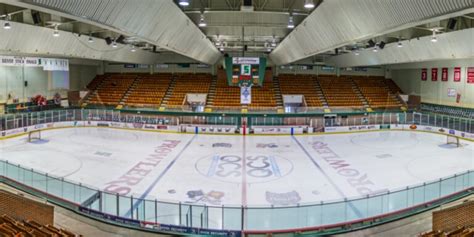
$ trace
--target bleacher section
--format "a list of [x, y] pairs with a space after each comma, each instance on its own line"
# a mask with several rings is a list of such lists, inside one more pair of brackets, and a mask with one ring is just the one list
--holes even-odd
[[232, 87], [228, 86], [228, 85], [225, 73], [222, 71], [218, 72], [216, 91], [213, 103], [214, 108], [231, 107], [241, 107], [240, 100], [240, 88], [238, 87]]
[[419, 235], [422, 237], [464, 237], [474, 237], [474, 201], [468, 201], [458, 205], [438, 211], [433, 212], [432, 227], [432, 231]]
[[124, 102], [127, 106], [142, 107], [152, 106], [159, 107], [167, 91], [172, 80], [172, 74], [154, 74], [152, 75], [141, 75], [137, 80], [132, 86], [129, 94], [124, 96]]
[[113, 74], [104, 78], [101, 82], [97, 82], [98, 84], [97, 89], [90, 94], [87, 101], [92, 104], [117, 105], [118, 105], [137, 77], [137, 74]]
[[53, 225], [54, 215], [54, 207], [7, 191], [0, 190], [0, 236], [15, 236], [42, 237], [51, 236], [72, 237], [77, 235], [67, 230], [54, 227]]
[[350, 78], [343, 77], [327, 76], [319, 76], [318, 79], [320, 85], [325, 98], [329, 107], [360, 107], [364, 106], [363, 99], [357, 94], [355, 89]]
[[175, 74], [175, 84], [172, 90], [171, 95], [167, 102], [167, 106], [176, 106], [183, 105], [185, 97], [187, 93], [205, 93], [205, 94], [209, 93], [210, 86], [212, 81], [212, 75], [208, 74]]
[[403, 105], [399, 98], [398, 99], [398, 94], [392, 92], [392, 89], [397, 91], [397, 88], [393, 88], [393, 83], [391, 88], [385, 83], [385, 79], [382, 77], [353, 77], [352, 79], [355, 83], [361, 92], [368, 104], [372, 108], [380, 108], [399, 107]]
[[[214, 82], [211, 74], [131, 74], [109, 74], [98, 76], [87, 86], [91, 91], [85, 101], [89, 104], [118, 105], [137, 107], [178, 107], [184, 104], [185, 95], [189, 93], [200, 93], [209, 94], [212, 83], [212, 95], [208, 99], [207, 108], [242, 108], [240, 101], [240, 88], [235, 86], [228, 86], [225, 72], [219, 69], [217, 77]], [[405, 105], [398, 95], [402, 91], [395, 83], [382, 77], [366, 77], [323, 75], [316, 76], [310, 75], [279, 75], [273, 82], [271, 71], [268, 71], [262, 87], [256, 86], [252, 87], [252, 103], [247, 107], [251, 109], [263, 109], [276, 108], [281, 105], [281, 95], [304, 95], [308, 107], [324, 107], [363, 108], [367, 107], [376, 108], [397, 108]], [[472, 116], [473, 112], [465, 115]]]
[[451, 116], [467, 118], [474, 118], [474, 109], [463, 108], [447, 106], [430, 104], [421, 104], [421, 109], [422, 111], [431, 112], [439, 114], [443, 114]]
[[323, 101], [319, 98], [317, 90], [317, 82], [312, 76], [308, 75], [281, 75], [278, 77], [280, 85], [280, 90], [282, 95], [303, 95], [305, 98], [308, 107], [319, 107], [323, 106]]

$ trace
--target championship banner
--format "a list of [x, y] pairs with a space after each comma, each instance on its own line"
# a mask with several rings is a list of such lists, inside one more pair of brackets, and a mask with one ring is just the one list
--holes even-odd
[[461, 78], [461, 68], [459, 67], [455, 67], [454, 70], [454, 82], [460, 82]]
[[472, 84], [474, 84], [474, 67], [468, 67], [467, 70], [467, 83]]
[[43, 70], [48, 71], [69, 71], [69, 63], [67, 59], [55, 59], [47, 58], [49, 59], [43, 58], [45, 59], [42, 59]]
[[442, 68], [442, 75], [441, 80], [444, 81], [448, 81], [448, 68]]
[[437, 81], [438, 77], [438, 68], [432, 68], [431, 73], [431, 81]]
[[422, 81], [426, 81], [427, 79], [427, 69], [422, 69], [421, 74], [421, 79]]
[[260, 58], [256, 57], [255, 58], [241, 57], [233, 57], [232, 59], [232, 63], [235, 64], [244, 64], [259, 65], [260, 63]]
[[246, 87], [242, 86], [241, 89], [241, 104], [251, 104], [251, 87]]

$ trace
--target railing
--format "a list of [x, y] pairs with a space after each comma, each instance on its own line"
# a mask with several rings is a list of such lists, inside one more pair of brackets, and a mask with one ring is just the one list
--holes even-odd
[[[233, 230], [232, 234], [245, 233], [285, 232], [283, 230], [300, 231], [314, 230], [316, 226], [339, 226], [343, 223], [350, 223], [377, 216], [381, 218], [391, 218], [389, 216], [409, 213], [412, 209], [437, 200], [441, 200], [450, 195], [472, 189], [474, 185], [474, 167], [466, 167], [466, 172], [457, 174], [434, 181], [377, 194], [335, 201], [312, 203], [304, 203], [294, 206], [218, 206], [171, 202], [153, 199], [141, 199], [131, 196], [124, 196], [104, 191], [15, 164], [2, 160], [0, 164], [0, 175], [7, 179], [15, 182], [50, 198], [56, 198], [69, 205], [77, 205], [79, 211], [96, 218], [103, 218], [113, 222], [139, 228], [150, 228], [163, 231], [172, 230], [186, 232], [216, 230], [215, 233], [225, 235], [231, 233], [226, 230]], [[0, 120], [1, 130], [6, 130], [41, 124], [69, 121], [116, 121], [134, 123], [169, 124], [179, 125], [179, 120], [171, 118], [167, 119], [159, 116], [125, 115], [115, 111], [95, 110], [61, 110], [2, 116]], [[474, 133], [474, 120], [427, 114], [411, 113], [388, 113], [374, 115], [327, 119], [320, 117], [303, 117], [295, 123], [305, 124], [312, 127], [339, 126], [373, 124], [416, 124], [434, 126]], [[284, 125], [292, 121], [280, 121], [275, 125]]]

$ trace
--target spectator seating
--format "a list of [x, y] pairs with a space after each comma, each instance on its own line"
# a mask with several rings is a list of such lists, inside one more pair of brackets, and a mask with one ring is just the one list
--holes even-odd
[[441, 114], [458, 117], [469, 118], [474, 118], [474, 109], [462, 108], [448, 106], [429, 104], [422, 104], [421, 106], [421, 110], [423, 111], [436, 113]]
[[154, 74], [152, 75], [143, 75], [139, 77], [134, 85], [132, 85], [130, 94], [126, 95], [124, 101], [125, 105], [130, 106], [138, 107], [155, 106], [155, 107], [160, 105], [167, 91], [172, 80], [172, 74]]
[[200, 73], [202, 74], [175, 74], [175, 83], [171, 93], [171, 95], [167, 103], [170, 106], [174, 106], [183, 105], [186, 94], [191, 93], [203, 93], [208, 94], [212, 80], [212, 74], [206, 74]]
[[474, 201], [465, 201], [464, 203], [444, 209], [437, 211], [433, 212], [432, 227], [432, 231], [425, 233], [423, 233], [419, 236], [426, 237], [444, 236], [455, 237], [474, 237]]
[[277, 106], [276, 103], [273, 85], [271, 82], [264, 82], [262, 86], [263, 87], [257, 86], [253, 86], [251, 90], [252, 92], [252, 102], [248, 107], [252, 109], [254, 109], [273, 108]]
[[398, 94], [394, 94], [385, 82], [385, 78], [381, 77], [352, 77], [355, 83], [368, 103], [369, 106], [373, 108], [379, 108], [398, 107], [402, 106], [402, 104], [398, 97]]
[[241, 107], [240, 100], [240, 88], [236, 86], [228, 86], [228, 83], [225, 74], [220, 73], [222, 74], [218, 74], [216, 89], [216, 93], [214, 99], [213, 106], [216, 107]]
[[114, 105], [118, 105], [137, 77], [137, 74], [113, 74], [104, 79], [93, 93], [88, 98], [89, 103], [94, 104]]
[[362, 100], [358, 94], [357, 94], [352, 81], [350, 78], [343, 77], [327, 76], [319, 76], [318, 81], [320, 85], [325, 98], [329, 107], [361, 107], [364, 105]]
[[279, 79], [280, 89], [282, 95], [303, 95], [306, 101], [308, 107], [319, 107], [323, 106], [323, 102], [319, 99], [316, 87], [318, 82], [310, 75], [281, 75], [277, 78]]

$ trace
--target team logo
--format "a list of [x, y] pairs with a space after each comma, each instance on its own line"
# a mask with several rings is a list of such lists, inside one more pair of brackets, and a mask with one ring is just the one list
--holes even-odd
[[4, 132], [1, 133], [3, 137], [4, 136], [7, 134]]
[[232, 144], [228, 143], [214, 143], [213, 142], [212, 147], [218, 147], [231, 148], [232, 146]]
[[225, 194], [224, 192], [216, 191], [212, 191], [205, 193], [201, 190], [192, 190], [187, 192], [187, 195], [190, 200], [185, 203], [197, 203], [199, 202], [204, 203], [208, 203], [214, 205], [221, 205], [222, 199], [223, 198]]
[[441, 128], [437, 131], [444, 133], [446, 131], [442, 128]]
[[144, 124], [142, 123], [133, 123], [133, 127], [137, 129], [142, 129], [144, 126]]
[[416, 130], [417, 129], [417, 125], [413, 124], [412, 125], [411, 124], [409, 128], [413, 130]]
[[197, 161], [195, 167], [198, 172], [205, 177], [231, 183], [242, 183], [242, 176], [245, 175], [247, 183], [259, 183], [273, 181], [285, 176], [291, 172], [293, 168], [292, 163], [287, 159], [277, 156], [272, 156], [256, 154], [250, 154], [243, 158], [240, 154], [230, 154], [222, 155], [217, 154], [210, 156], [205, 156]]
[[451, 129], [449, 130], [449, 134], [454, 135], [455, 135], [455, 130]]
[[277, 193], [266, 191], [265, 195], [266, 197], [267, 202], [273, 205], [285, 206], [294, 205], [298, 204], [301, 200], [301, 198], [298, 192], [294, 191], [289, 192], [285, 193]]
[[255, 146], [258, 148], [278, 148], [278, 145], [274, 143], [266, 143], [268, 144], [263, 143], [259, 143]]

